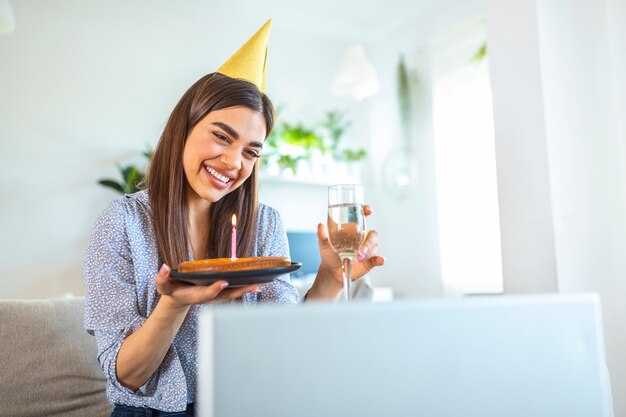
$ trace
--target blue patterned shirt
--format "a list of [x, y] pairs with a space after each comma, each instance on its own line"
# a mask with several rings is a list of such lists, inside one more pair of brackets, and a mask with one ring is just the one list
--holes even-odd
[[[195, 399], [197, 375], [197, 323], [199, 311], [212, 305], [200, 305], [192, 306], [158, 369], [150, 379], [135, 392], [121, 385], [116, 376], [116, 358], [122, 343], [130, 334], [139, 329], [154, 309], [159, 299], [154, 280], [160, 266], [147, 191], [141, 191], [110, 202], [96, 222], [86, 252], [83, 268], [83, 275], [85, 287], [85, 329], [96, 338], [99, 362], [107, 379], [107, 396], [110, 403], [152, 408], [167, 411], [181, 411]], [[286, 236], [278, 211], [260, 203], [255, 240], [252, 256], [290, 256]], [[243, 297], [243, 303], [271, 302], [276, 303], [297, 303], [299, 299], [298, 292], [290, 283], [289, 275], [283, 275], [270, 283], [261, 285], [261, 292], [248, 294]]]

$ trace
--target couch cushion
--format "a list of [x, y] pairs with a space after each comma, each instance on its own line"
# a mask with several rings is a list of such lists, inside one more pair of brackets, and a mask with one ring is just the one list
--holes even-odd
[[61, 416], [85, 416], [94, 417], [110, 415], [112, 409], [105, 396], [106, 381], [96, 359], [97, 350], [94, 338], [86, 333], [83, 327], [83, 298], [40, 300], [0, 300], [0, 417]]

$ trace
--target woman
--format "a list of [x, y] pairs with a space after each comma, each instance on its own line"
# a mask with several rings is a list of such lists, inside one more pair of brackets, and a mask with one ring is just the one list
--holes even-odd
[[[171, 114], [157, 147], [147, 175], [147, 190], [111, 202], [97, 221], [85, 256], [84, 277], [86, 290], [85, 325], [87, 330], [96, 337], [99, 361], [107, 378], [107, 396], [116, 407], [112, 416], [145, 415], [147, 409], [158, 410], [160, 415], [192, 415], [196, 389], [197, 343], [196, 327], [198, 314], [207, 304], [240, 299], [245, 303], [271, 302], [280, 303], [297, 303], [300, 299], [287, 274], [267, 284], [228, 289], [226, 281], [219, 281], [209, 286], [192, 286], [169, 279], [170, 266], [175, 267], [184, 260], [220, 257], [229, 257], [230, 215], [237, 213], [239, 238], [237, 256], [287, 256], [287, 238], [276, 210], [257, 202], [258, 161], [263, 143], [273, 127], [273, 107], [268, 97], [253, 83], [214, 72], [200, 79], [185, 93]], [[320, 224], [318, 230], [321, 262], [315, 282], [306, 299], [335, 299], [342, 288], [341, 262], [330, 246], [326, 229]], [[377, 256], [379, 250], [377, 233], [371, 230], [366, 238], [354, 267], [353, 278], [357, 279], [374, 267], [384, 264], [384, 258]]]
[[[108, 379], [107, 395], [118, 411], [129, 410], [128, 406], [166, 411], [181, 411], [194, 401], [196, 382], [196, 326], [198, 313], [206, 304], [243, 298], [244, 303], [268, 302], [297, 303], [299, 296], [286, 275], [268, 284], [229, 289], [225, 280], [206, 287], [189, 285], [169, 280], [169, 265], [176, 266], [183, 260], [229, 256], [230, 216], [237, 212], [240, 236], [237, 252], [238, 256], [286, 256], [288, 243], [277, 211], [257, 202], [257, 163], [263, 142], [273, 126], [273, 110], [271, 102], [254, 84], [215, 73], [203, 77], [186, 92], [172, 113], [157, 147], [147, 176], [147, 191], [125, 196], [109, 204], [96, 223], [86, 256], [84, 271], [86, 290], [86, 328], [96, 336], [99, 360]], [[329, 245], [326, 228], [319, 224], [318, 233], [322, 261], [314, 284], [306, 299], [335, 299], [342, 288], [341, 261]], [[357, 279], [373, 267], [384, 264], [384, 259], [378, 256], [377, 233], [370, 231], [361, 248], [359, 262], [355, 262], [353, 279]]]

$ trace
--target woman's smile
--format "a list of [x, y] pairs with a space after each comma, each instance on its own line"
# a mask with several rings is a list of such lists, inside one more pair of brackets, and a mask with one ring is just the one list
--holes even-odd
[[228, 177], [219, 173], [218, 171], [213, 168], [209, 166], [206, 168], [207, 172], [217, 179], [223, 183], [226, 184], [232, 179]]
[[206, 166], [205, 171], [211, 184], [220, 189], [224, 189], [228, 188], [231, 183], [234, 182], [235, 177], [232, 177], [210, 166]]

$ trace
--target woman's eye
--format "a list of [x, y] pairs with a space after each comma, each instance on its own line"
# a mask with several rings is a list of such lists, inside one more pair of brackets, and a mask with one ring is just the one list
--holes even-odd
[[214, 131], [214, 136], [215, 136], [221, 141], [226, 143], [230, 143], [230, 141], [228, 137], [219, 133], [215, 132]]
[[248, 150], [244, 151], [246, 154], [253, 158], [259, 158], [261, 156], [258, 152], [251, 150]]

